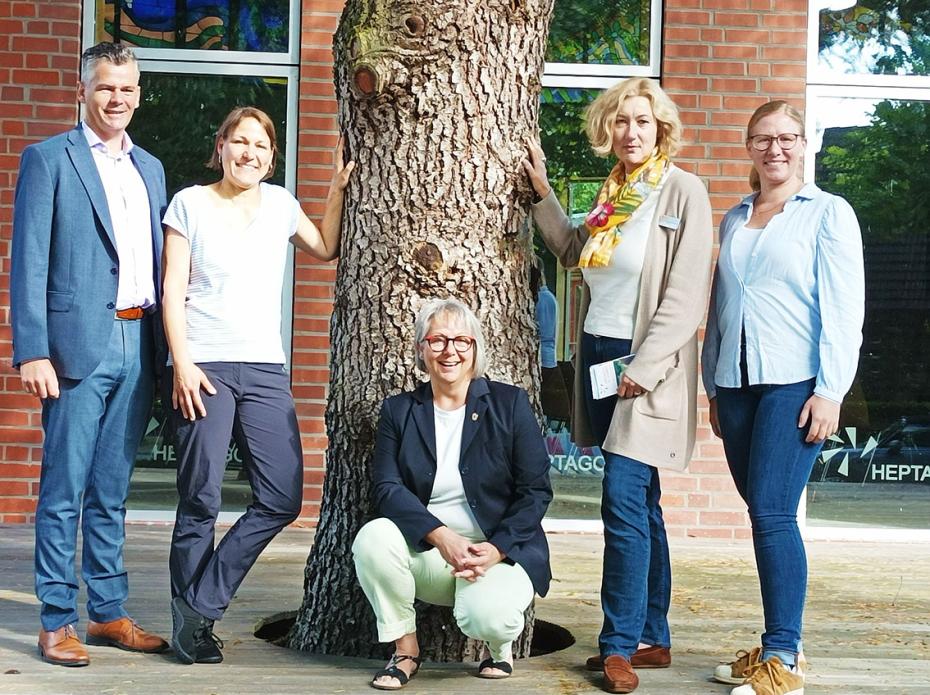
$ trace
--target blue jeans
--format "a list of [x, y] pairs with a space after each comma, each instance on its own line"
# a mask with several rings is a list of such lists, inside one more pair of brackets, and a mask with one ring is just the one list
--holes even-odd
[[747, 504], [752, 526], [754, 549], [759, 576], [765, 621], [765, 632], [762, 636], [763, 651], [794, 656], [799, 650], [807, 580], [807, 560], [797, 521], [798, 504], [822, 444], [804, 442], [808, 430], [797, 426], [800, 410], [813, 393], [815, 379], [790, 384], [744, 386], [740, 388], [717, 388], [718, 415], [727, 459], [737, 490]]
[[[601, 598], [604, 621], [599, 641], [600, 652], [604, 657], [617, 654], [629, 659], [641, 643], [670, 647], [670, 633], [667, 618], [670, 603], [671, 573], [667, 539], [660, 503], [661, 491], [658, 471], [652, 467], [624, 456], [602, 450], [605, 462], [601, 509], [604, 526], [605, 544]], [[580, 363], [584, 373], [586, 410], [596, 439], [601, 444], [607, 434], [617, 397], [594, 400], [591, 396], [588, 366], [629, 354], [632, 341], [583, 334]]]
[[59, 378], [60, 398], [43, 400], [42, 420], [45, 437], [35, 527], [35, 591], [41, 603], [40, 617], [43, 628], [50, 631], [78, 621], [77, 602], [78, 586], [74, 565], [79, 521], [83, 538], [81, 569], [87, 589], [87, 610], [91, 621], [108, 622], [127, 615], [123, 606], [128, 594], [128, 581], [122, 558], [125, 508], [135, 457], [152, 404], [153, 388], [153, 346], [151, 318], [132, 321], [115, 320], [105, 356], [91, 374], [81, 380]]

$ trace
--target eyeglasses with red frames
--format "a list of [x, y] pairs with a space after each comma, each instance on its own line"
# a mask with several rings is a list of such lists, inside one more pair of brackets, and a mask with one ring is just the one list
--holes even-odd
[[421, 341], [427, 344], [433, 353], [441, 353], [445, 351], [449, 343], [451, 342], [455, 350], [460, 353], [468, 352], [475, 344], [475, 339], [469, 336], [459, 336], [449, 337], [441, 335], [432, 335], [426, 337]]
[[772, 136], [770, 135], [755, 135], [748, 138], [752, 148], [758, 151], [767, 151], [771, 146], [776, 141], [781, 150], [791, 150], [796, 144], [801, 135], [794, 133], [783, 133]]

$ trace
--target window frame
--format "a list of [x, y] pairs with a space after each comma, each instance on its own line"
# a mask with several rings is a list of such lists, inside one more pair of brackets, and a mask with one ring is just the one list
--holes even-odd
[[810, 0], [808, 16], [807, 52], [807, 86], [813, 85], [859, 87], [910, 88], [930, 89], [930, 76], [865, 74], [850, 74], [834, 73], [820, 67], [819, 60], [820, 12], [838, 3], [830, 0]]
[[[212, 65], [226, 63], [238, 65], [244, 69], [252, 66], [252, 64], [297, 66], [300, 61], [301, 11], [300, 0], [289, 0], [288, 50], [278, 53], [263, 51], [229, 51], [204, 49], [146, 48], [131, 46], [140, 64], [143, 60], [160, 61], [176, 61], [186, 63], [202, 63]], [[84, 0], [82, 14], [82, 43], [85, 48], [97, 43], [95, 36], [97, 20], [97, 8], [98, 0]]]

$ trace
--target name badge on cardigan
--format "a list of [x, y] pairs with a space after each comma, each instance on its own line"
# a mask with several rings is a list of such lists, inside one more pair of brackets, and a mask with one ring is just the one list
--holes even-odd
[[680, 219], [676, 217], [668, 215], [664, 215], [659, 218], [658, 222], [659, 226], [666, 228], [673, 231], [678, 229], [680, 225]]

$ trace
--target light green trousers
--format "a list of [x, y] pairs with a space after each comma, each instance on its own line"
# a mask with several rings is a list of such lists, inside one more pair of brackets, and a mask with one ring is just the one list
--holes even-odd
[[379, 640], [388, 643], [416, 630], [414, 600], [418, 599], [431, 604], [453, 607], [453, 613], [460, 630], [468, 637], [486, 642], [493, 660], [511, 660], [511, 643], [524, 629], [524, 612], [535, 594], [532, 584], [524, 569], [517, 565], [498, 563], [474, 583], [453, 577], [450, 568], [436, 548], [420, 553], [409, 546], [397, 526], [390, 519], [380, 518], [367, 523], [359, 532], [352, 547], [357, 577], [376, 615]]

